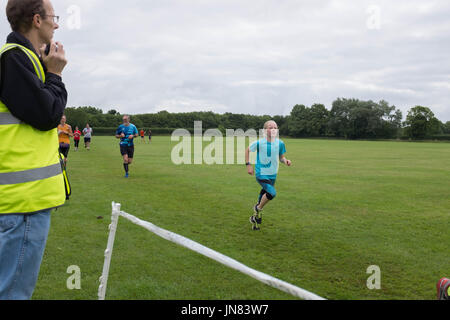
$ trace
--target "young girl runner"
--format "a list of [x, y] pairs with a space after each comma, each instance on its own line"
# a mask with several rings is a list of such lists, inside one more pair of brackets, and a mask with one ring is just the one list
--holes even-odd
[[249, 161], [250, 156], [250, 152], [257, 152], [255, 167], [257, 181], [262, 187], [256, 204], [253, 208], [254, 214], [249, 218], [253, 230], [260, 230], [260, 226], [262, 221], [262, 212], [261, 212], [267, 203], [275, 198], [276, 194], [275, 184], [278, 171], [279, 161], [287, 165], [287, 166], [291, 166], [291, 161], [285, 158], [286, 148], [284, 142], [278, 138], [278, 127], [275, 121], [267, 121], [264, 125], [264, 138], [254, 142], [247, 148], [245, 156], [246, 160], [246, 165], [248, 174], [253, 175], [254, 171], [253, 167]]

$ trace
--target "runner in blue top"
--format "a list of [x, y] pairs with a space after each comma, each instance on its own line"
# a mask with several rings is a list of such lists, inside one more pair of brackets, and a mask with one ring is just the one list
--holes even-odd
[[286, 148], [284, 142], [278, 138], [278, 127], [275, 121], [269, 121], [264, 124], [264, 131], [265, 137], [253, 143], [247, 148], [245, 156], [248, 174], [253, 175], [254, 171], [252, 166], [249, 161], [250, 152], [257, 152], [255, 167], [256, 175], [256, 179], [262, 188], [259, 195], [257, 204], [253, 208], [254, 214], [250, 217], [250, 221], [252, 224], [253, 230], [259, 230], [262, 220], [262, 216], [261, 212], [266, 204], [276, 196], [276, 190], [274, 186], [276, 181], [279, 166], [279, 162], [285, 163], [287, 166], [291, 166], [291, 161], [285, 158]]
[[132, 163], [134, 154], [134, 146], [133, 139], [138, 136], [138, 131], [134, 124], [130, 124], [130, 115], [123, 115], [123, 124], [119, 126], [116, 132], [116, 138], [120, 139], [120, 151], [123, 158], [123, 164], [125, 172], [125, 178], [128, 178], [129, 174], [129, 165]]

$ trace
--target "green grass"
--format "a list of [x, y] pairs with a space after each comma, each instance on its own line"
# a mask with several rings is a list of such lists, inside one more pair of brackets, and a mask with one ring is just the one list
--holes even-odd
[[[168, 137], [154, 137], [151, 145], [136, 141], [135, 161], [130, 167], [130, 179], [124, 179], [122, 163], [117, 140], [111, 137], [94, 137], [91, 151], [70, 149], [68, 167], [73, 194], [67, 204], [53, 213], [51, 228], [34, 299], [96, 299], [107, 241], [112, 201], [122, 203], [122, 210], [200, 243], [258, 270], [330, 299], [434, 299], [437, 279], [450, 274], [450, 261], [448, 253], [450, 210], [450, 145], [446, 143], [418, 143], [284, 139], [292, 167], [281, 166], [276, 184], [278, 195], [264, 210], [263, 227], [259, 232], [252, 231], [248, 219], [259, 192], [259, 186], [242, 165], [173, 165], [170, 156], [175, 143]], [[173, 244], [120, 217], [113, 253], [106, 298], [114, 299], [295, 299], [290, 296], [185, 248]], [[81, 290], [70, 290], [66, 288], [67, 268], [75, 264], [81, 268]], [[371, 264], [381, 267], [381, 290], [369, 290], [365, 284], [369, 276], [366, 271]]]

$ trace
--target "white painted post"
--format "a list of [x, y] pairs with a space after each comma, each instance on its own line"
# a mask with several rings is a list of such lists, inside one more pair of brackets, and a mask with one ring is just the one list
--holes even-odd
[[107, 248], [104, 254], [105, 258], [104, 263], [102, 275], [99, 279], [100, 283], [98, 291], [98, 296], [99, 300], [105, 300], [106, 290], [108, 277], [114, 242], [116, 229], [117, 229], [118, 220], [120, 212], [120, 203], [112, 202], [112, 208], [111, 223], [109, 226], [109, 235], [107, 244]]

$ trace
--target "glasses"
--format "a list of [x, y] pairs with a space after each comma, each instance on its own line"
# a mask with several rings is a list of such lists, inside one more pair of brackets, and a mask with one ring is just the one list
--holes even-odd
[[33, 17], [37, 14], [41, 16], [41, 17], [45, 19], [47, 17], [52, 17], [54, 23], [58, 23], [60, 18], [60, 16], [52, 15], [41, 15], [41, 13], [37, 12], [36, 13], [32, 13], [31, 17]]
[[54, 23], [58, 23], [59, 21], [60, 16], [52, 15], [46, 15], [46, 17], [52, 17], [53, 19], [53, 21]]

